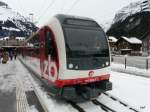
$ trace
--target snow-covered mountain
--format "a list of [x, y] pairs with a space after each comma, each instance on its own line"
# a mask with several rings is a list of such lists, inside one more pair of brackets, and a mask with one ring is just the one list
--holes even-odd
[[37, 29], [37, 27], [28, 19], [22, 16], [17, 12], [13, 11], [6, 3], [0, 1], [0, 38], [3, 37], [9, 36], [11, 35], [23, 37], [28, 36], [30, 35], [32, 31], [36, 31]]
[[105, 32], [111, 27], [112, 21], [104, 21], [100, 23], [100, 25], [103, 29]]
[[136, 2], [132, 3], [131, 2], [128, 6], [124, 7], [119, 11], [118, 11], [116, 15], [115, 14], [114, 22], [123, 21], [128, 17], [137, 13], [143, 12], [150, 11], [150, 0], [143, 0]]
[[107, 32], [108, 35], [117, 36], [115, 37], [124, 36], [130, 37], [131, 36], [135, 36], [139, 38], [141, 38], [144, 34], [146, 32], [150, 29], [150, 0], [139, 0], [141, 1], [131, 3], [127, 6], [123, 7], [122, 9], [117, 12], [114, 18], [113, 23], [109, 30]]

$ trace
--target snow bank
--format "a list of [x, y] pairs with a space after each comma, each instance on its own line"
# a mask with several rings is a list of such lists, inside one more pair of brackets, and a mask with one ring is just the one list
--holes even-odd
[[111, 65], [112, 70], [114, 71], [121, 72], [125, 73], [132, 74], [139, 76], [147, 77], [150, 78], [150, 70], [142, 69], [134, 67], [131, 67], [127, 66], [125, 70], [125, 65], [124, 64], [120, 64], [116, 63], [113, 62]]

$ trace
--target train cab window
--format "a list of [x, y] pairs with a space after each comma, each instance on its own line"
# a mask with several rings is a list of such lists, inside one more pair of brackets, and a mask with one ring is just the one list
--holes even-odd
[[45, 44], [46, 48], [45, 46], [46, 50], [46, 55], [51, 55], [53, 58], [54, 52], [54, 48], [52, 40], [52, 36], [51, 32], [47, 32], [46, 35], [46, 39], [45, 37], [46, 46]]

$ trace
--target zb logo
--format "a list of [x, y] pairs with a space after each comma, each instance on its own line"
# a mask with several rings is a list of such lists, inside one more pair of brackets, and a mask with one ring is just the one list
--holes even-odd
[[49, 62], [48, 64], [48, 61], [45, 61], [44, 64], [44, 72], [43, 70], [44, 75], [48, 75], [49, 79], [53, 81], [56, 80], [57, 76], [57, 68], [55, 62]]

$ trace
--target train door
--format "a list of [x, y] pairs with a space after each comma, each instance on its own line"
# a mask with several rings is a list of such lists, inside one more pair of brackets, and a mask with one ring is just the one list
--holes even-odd
[[57, 79], [57, 75], [58, 71], [56, 64], [57, 64], [56, 61], [57, 63], [56, 59], [57, 60], [56, 44], [54, 40], [54, 36], [52, 32], [50, 31], [52, 30], [46, 30], [45, 41], [45, 46], [46, 50], [45, 48], [45, 54], [48, 60], [48, 68], [47, 66], [48, 74], [48, 79], [52, 81], [52, 82], [56, 80]]
[[45, 29], [42, 29], [39, 34], [40, 48], [40, 55], [39, 56], [40, 60], [40, 64], [41, 74], [43, 78], [44, 76], [44, 68], [45, 54], [45, 41], [44, 37], [45, 39], [44, 33], [45, 35], [44, 30]]

